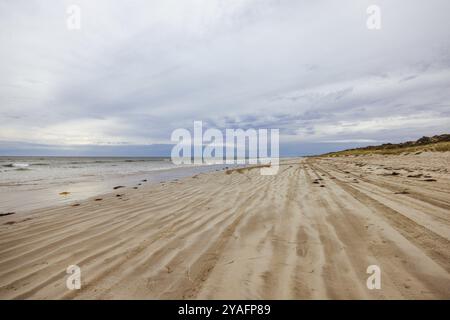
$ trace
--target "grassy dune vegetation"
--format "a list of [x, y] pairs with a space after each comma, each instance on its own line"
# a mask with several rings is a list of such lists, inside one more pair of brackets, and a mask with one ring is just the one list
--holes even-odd
[[412, 141], [396, 144], [389, 143], [376, 146], [371, 146], [346, 150], [324, 154], [323, 156], [328, 157], [351, 156], [356, 156], [372, 154], [401, 155], [399, 154], [419, 154], [423, 152], [443, 152], [450, 151], [450, 134], [444, 134], [431, 137], [422, 137], [416, 141]]

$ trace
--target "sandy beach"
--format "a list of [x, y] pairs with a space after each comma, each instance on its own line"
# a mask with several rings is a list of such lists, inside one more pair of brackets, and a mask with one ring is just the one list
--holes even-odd
[[[450, 152], [393, 156], [377, 155], [358, 157], [320, 158], [303, 158], [283, 160], [277, 175], [263, 177], [258, 169], [233, 170], [205, 173], [171, 182], [127, 186], [110, 193], [74, 203], [0, 217], [0, 299], [285, 299], [450, 299]], [[77, 264], [81, 269], [82, 286], [80, 290], [67, 290], [66, 285], [66, 267]], [[379, 265], [383, 284], [380, 290], [369, 290], [366, 285], [368, 265]]]

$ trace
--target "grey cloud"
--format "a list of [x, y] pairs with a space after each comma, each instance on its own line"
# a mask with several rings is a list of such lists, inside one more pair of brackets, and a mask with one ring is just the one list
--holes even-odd
[[382, 11], [382, 30], [372, 32], [365, 27], [366, 9], [372, 1], [253, 1], [225, 2], [217, 0], [193, 1], [135, 1], [131, 4], [117, 1], [77, 1], [82, 10], [82, 30], [69, 32], [65, 27], [66, 7], [73, 2], [65, 1], [51, 6], [42, 0], [5, 2], [0, 3], [0, 38], [2, 45], [0, 56], [0, 139], [22, 143], [53, 145], [92, 143], [107, 144], [123, 142], [138, 145], [145, 143], [169, 143], [171, 131], [181, 127], [191, 129], [194, 120], [203, 120], [205, 127], [231, 128], [279, 128], [285, 141], [346, 141], [361, 139], [381, 141], [411, 139], [424, 134], [441, 133], [449, 128], [450, 82], [450, 31], [447, 18], [450, 2], [443, 0], [419, 1], [377, 1]]

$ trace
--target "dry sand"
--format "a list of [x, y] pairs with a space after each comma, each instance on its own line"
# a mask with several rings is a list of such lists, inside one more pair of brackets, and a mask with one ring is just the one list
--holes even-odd
[[[351, 157], [315, 159], [293, 159], [283, 162], [276, 176], [261, 176], [258, 169], [202, 174], [195, 177], [157, 185], [143, 185], [136, 189], [131, 186], [117, 190], [113, 193], [81, 202], [79, 206], [67, 206], [37, 210], [26, 215], [11, 215], [0, 218], [0, 298], [75, 299], [171, 299], [175, 298], [252, 299], [404, 299], [450, 299], [450, 153], [429, 153], [420, 155]], [[73, 263], [81, 267], [82, 289], [71, 291], [66, 288], [66, 268]], [[374, 264], [380, 266], [382, 274], [382, 290], [370, 290], [366, 287], [367, 267]]]

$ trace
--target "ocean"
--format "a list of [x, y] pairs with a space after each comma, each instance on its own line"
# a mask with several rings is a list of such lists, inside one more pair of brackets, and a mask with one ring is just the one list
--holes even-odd
[[[113, 187], [118, 185], [133, 186], [145, 179], [149, 183], [154, 183], [187, 177], [200, 173], [223, 169], [226, 165], [176, 165], [172, 163], [170, 158], [157, 157], [41, 157], [0, 157], [0, 213], [32, 210], [37, 208], [48, 207], [85, 199], [97, 195], [113, 191]], [[59, 194], [63, 192], [68, 192], [63, 196]]]

